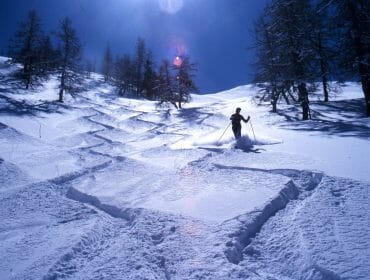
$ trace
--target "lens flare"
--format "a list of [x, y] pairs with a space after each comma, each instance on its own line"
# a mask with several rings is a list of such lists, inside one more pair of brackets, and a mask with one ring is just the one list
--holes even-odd
[[173, 65], [177, 67], [180, 67], [182, 65], [183, 61], [181, 57], [180, 56], [176, 56], [173, 61]]
[[182, 8], [184, 4], [183, 0], [158, 0], [159, 2], [160, 7], [162, 10], [163, 11], [169, 14], [175, 14], [182, 9]]

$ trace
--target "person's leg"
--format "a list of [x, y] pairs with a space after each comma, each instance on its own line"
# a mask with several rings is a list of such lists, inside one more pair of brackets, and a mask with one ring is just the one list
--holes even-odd
[[238, 131], [237, 127], [233, 126], [232, 129], [232, 130], [234, 134], [235, 139], [237, 139]]
[[236, 138], [238, 139], [241, 138], [241, 127], [238, 127], [237, 134]]
[[239, 139], [241, 136], [241, 127], [237, 126], [233, 126], [232, 128], [234, 135], [235, 139]]

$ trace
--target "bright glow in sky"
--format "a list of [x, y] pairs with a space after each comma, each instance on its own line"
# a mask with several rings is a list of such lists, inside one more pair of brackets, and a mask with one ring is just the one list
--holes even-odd
[[177, 56], [176, 56], [173, 61], [173, 65], [177, 66], [175, 67], [180, 67], [181, 66], [183, 61], [182, 61], [181, 57]]
[[161, 10], [165, 12], [170, 14], [174, 14], [181, 10], [183, 6], [183, 0], [158, 0]]
[[250, 30], [259, 10], [270, 0], [98, 0], [75, 0], [61, 1], [39, 0], [1, 0], [0, 15], [0, 54], [6, 55], [8, 43], [18, 27], [18, 23], [24, 19], [30, 9], [36, 9], [42, 20], [43, 26], [46, 32], [55, 32], [59, 27], [59, 22], [61, 18], [66, 16], [70, 17], [83, 46], [84, 57], [93, 61], [99, 68], [105, 47], [109, 44], [114, 55], [132, 54], [138, 37], [144, 38], [157, 63], [163, 59], [167, 59], [172, 62], [175, 57], [189, 55], [192, 62], [196, 63], [197, 67], [196, 83], [203, 93], [220, 91], [248, 83], [254, 70], [251, 66], [255, 59], [254, 51], [249, 48], [253, 44]]

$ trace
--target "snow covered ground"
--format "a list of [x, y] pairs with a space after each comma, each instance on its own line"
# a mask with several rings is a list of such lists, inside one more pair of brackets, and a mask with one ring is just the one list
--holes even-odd
[[[73, 97], [67, 95], [65, 104], [57, 103], [57, 81], [54, 77], [40, 89], [28, 93], [16, 86], [9, 74], [16, 69], [0, 58], [0, 219], [0, 279], [307, 279], [367, 279], [370, 272], [370, 193], [370, 177], [366, 160], [370, 157], [370, 120], [362, 117], [362, 94], [358, 84], [350, 84], [328, 104], [311, 102], [313, 121], [299, 122], [299, 111], [283, 104], [279, 114], [271, 114], [268, 105], [257, 106], [253, 99], [256, 89], [246, 86], [215, 94], [193, 96], [193, 101], [179, 111], [172, 108], [157, 108], [154, 102], [117, 97], [114, 89], [103, 83], [98, 75], [86, 81], [87, 91]], [[220, 139], [229, 122], [229, 117], [239, 105], [244, 116], [251, 115], [255, 139], [250, 124], [243, 126], [243, 138], [235, 144], [230, 127]]]

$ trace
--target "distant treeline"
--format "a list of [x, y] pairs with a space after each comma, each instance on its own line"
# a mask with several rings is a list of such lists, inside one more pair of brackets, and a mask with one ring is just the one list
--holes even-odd
[[[82, 62], [82, 49], [80, 41], [70, 19], [66, 17], [60, 21], [59, 30], [53, 33], [56, 38], [52, 38], [44, 32], [40, 19], [36, 11], [32, 10], [20, 25], [18, 30], [10, 42], [9, 49], [9, 55], [14, 63], [22, 64], [21, 70], [16, 73], [16, 77], [24, 83], [26, 90], [53, 75], [58, 75], [60, 81], [59, 92], [59, 101], [63, 102], [65, 92], [72, 93], [79, 90], [83, 78], [90, 77], [91, 73], [97, 71], [95, 63], [88, 61]], [[196, 92], [197, 88], [193, 80], [196, 70], [195, 64], [191, 62], [189, 56], [176, 56], [173, 61], [163, 60], [157, 68], [153, 58], [152, 53], [147, 47], [144, 39], [138, 37], [134, 58], [126, 54], [114, 57], [109, 46], [105, 49], [100, 73], [104, 75], [104, 81], [116, 86], [120, 95], [133, 95], [157, 101], [161, 104], [172, 104], [178, 108], [190, 100], [190, 93]]]
[[292, 102], [301, 106], [304, 120], [309, 119], [309, 92], [317, 88], [318, 83], [322, 85], [324, 101], [328, 101], [331, 89], [330, 81], [358, 80], [361, 82], [365, 98], [366, 115], [370, 117], [370, 4], [368, 0], [272, 0], [265, 8], [256, 22], [254, 28], [255, 39], [257, 51], [256, 71], [254, 81], [261, 89], [261, 99], [271, 101], [273, 111], [276, 112], [278, 100], [283, 99], [288, 103]]
[[197, 92], [197, 88], [193, 80], [196, 69], [195, 64], [191, 62], [189, 56], [175, 56], [171, 62], [165, 59], [161, 63], [157, 68], [152, 53], [147, 47], [144, 39], [138, 38], [136, 44], [134, 57], [127, 54], [113, 58], [109, 45], [106, 47], [102, 64], [102, 72], [105, 82], [109, 82], [116, 86], [120, 95], [133, 94], [139, 97], [144, 97], [150, 100], [158, 100], [159, 104], [172, 103], [176, 108], [181, 108], [182, 104], [190, 101], [190, 93]]

